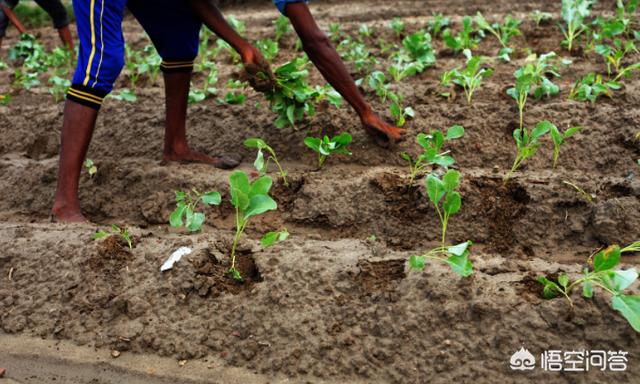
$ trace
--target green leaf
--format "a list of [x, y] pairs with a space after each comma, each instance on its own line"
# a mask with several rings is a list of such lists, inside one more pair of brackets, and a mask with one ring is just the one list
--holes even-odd
[[409, 257], [409, 265], [411, 269], [423, 270], [425, 267], [425, 258], [422, 256], [414, 256], [416, 255]]
[[[237, 190], [242, 192], [248, 195], [250, 190], [250, 183], [247, 175], [242, 171], [235, 171], [230, 177], [230, 186], [232, 191]], [[232, 200], [233, 198], [233, 191], [232, 193]]]
[[535, 140], [539, 138], [550, 131], [554, 125], [550, 122], [546, 120], [543, 121], [538, 123], [532, 131], [531, 134], [532, 141]]
[[244, 141], [244, 145], [249, 148], [265, 149], [267, 146], [266, 142], [259, 138], [250, 138]]
[[238, 270], [234, 268], [230, 268], [228, 272], [229, 275], [235, 280], [239, 282], [243, 282], [244, 280], [241, 275], [241, 274]]
[[457, 192], [452, 192], [447, 194], [443, 207], [446, 214], [450, 215], [450, 216], [455, 214], [460, 210], [461, 206], [461, 195]]
[[183, 222], [182, 218], [187, 206], [185, 203], [181, 202], [172, 213], [170, 216], [170, 226], [175, 228], [179, 228], [183, 226]]
[[102, 230], [100, 230], [92, 235], [91, 238], [93, 240], [97, 240], [108, 236], [110, 235], [106, 232]]
[[471, 240], [466, 242], [462, 243], [454, 246], [448, 247], [447, 251], [452, 254], [457, 256], [461, 256], [468, 252], [469, 249], [472, 244]]
[[201, 198], [203, 202], [204, 203], [208, 205], [219, 205], [221, 202], [221, 195], [219, 192], [213, 191], [212, 192], [208, 192], [202, 195]]
[[463, 126], [459, 125], [454, 125], [447, 130], [446, 139], [447, 140], [457, 139], [463, 137], [464, 135], [464, 130]]
[[552, 281], [549, 280], [545, 277], [541, 276], [536, 280], [544, 286], [543, 291], [543, 297], [546, 299], [551, 299], [556, 297], [561, 293], [561, 289], [560, 288], [557, 284]]
[[460, 182], [460, 173], [457, 171], [453, 170], [449, 170], [443, 177], [443, 181], [445, 189], [447, 192], [451, 192], [455, 190], [459, 186]]
[[429, 198], [431, 202], [437, 205], [444, 196], [446, 192], [446, 190], [443, 182], [435, 176], [430, 173], [427, 177], [426, 183], [427, 191]]
[[261, 194], [251, 197], [249, 204], [245, 212], [245, 219], [262, 214], [268, 211], [277, 209], [277, 203], [269, 196]]
[[267, 176], [262, 176], [253, 182], [250, 187], [249, 198], [253, 198], [254, 196], [263, 195], [268, 195], [270, 189], [271, 189], [273, 181], [271, 177]]
[[466, 253], [462, 255], [452, 255], [447, 258], [447, 262], [455, 273], [463, 277], [467, 277], [471, 275], [473, 271], [472, 263], [470, 261]]
[[199, 212], [195, 213], [189, 211], [191, 210], [187, 210], [186, 222], [185, 225], [188, 230], [192, 232], [196, 232], [196, 231], [200, 230], [205, 220], [205, 215]]
[[623, 315], [636, 332], [640, 332], [640, 296], [635, 296], [623, 295], [619, 294], [612, 297], [612, 307]]
[[262, 175], [266, 173], [267, 169], [266, 165], [267, 165], [266, 161], [264, 159], [264, 155], [261, 149], [259, 149], [257, 153], [257, 155], [253, 165], [256, 169], [260, 175]]
[[284, 230], [276, 232], [270, 232], [265, 235], [261, 240], [261, 245], [266, 248], [271, 246], [278, 242], [281, 242], [286, 240], [289, 236], [289, 232], [285, 229]]
[[584, 281], [583, 284], [583, 296], [586, 298], [592, 298], [593, 296], [593, 285], [589, 279], [590, 275], [589, 270], [588, 268], [585, 268], [583, 272]]
[[320, 147], [323, 141], [319, 138], [312, 137], [308, 137], [304, 139], [304, 141], [305, 145], [310, 148], [316, 152], [320, 153]]
[[617, 292], [620, 292], [626, 289], [632, 285], [638, 277], [638, 274], [635, 268], [630, 268], [632, 269], [612, 271], [607, 274], [605, 283], [608, 287]]
[[621, 256], [621, 252], [619, 246], [616, 245], [608, 247], [608, 248], [597, 253], [594, 258], [594, 270], [597, 272], [613, 269], [620, 261]]
[[565, 273], [561, 273], [560, 275], [559, 273], [558, 280], [559, 284], [566, 289], [569, 283], [569, 278], [567, 274]]

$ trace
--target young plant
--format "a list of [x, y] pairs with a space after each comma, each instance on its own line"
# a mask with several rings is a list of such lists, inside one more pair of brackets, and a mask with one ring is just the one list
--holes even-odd
[[226, 93], [224, 100], [224, 103], [228, 104], [235, 105], [243, 104], [246, 99], [246, 95], [242, 93], [242, 89], [246, 86], [246, 83], [239, 80], [230, 79], [227, 83], [227, 88], [231, 90]]
[[122, 88], [119, 93], [112, 93], [110, 97], [111, 97], [116, 100], [121, 101], [127, 102], [134, 103], [137, 101], [137, 97], [134, 91], [131, 90], [127, 88]]
[[553, 16], [552, 14], [547, 12], [543, 12], [539, 10], [534, 10], [536, 11], [531, 12], [529, 16], [536, 23], [536, 27], [539, 27], [542, 23], [546, 23], [552, 20]]
[[468, 104], [471, 104], [472, 98], [475, 91], [481, 86], [482, 80], [492, 75], [494, 71], [490, 68], [483, 68], [482, 65], [483, 59], [478, 56], [473, 57], [470, 50], [464, 50], [464, 54], [467, 58], [467, 63], [466, 68], [456, 68], [443, 74], [441, 82], [445, 87], [450, 87], [452, 83], [463, 88], [465, 93]]
[[267, 248], [281, 242], [285, 241], [291, 235], [285, 227], [283, 230], [275, 232], [269, 232], [262, 237], [261, 241], [261, 245], [265, 248]]
[[243, 171], [236, 171], [230, 177], [230, 186], [231, 202], [235, 209], [236, 219], [236, 231], [231, 252], [231, 266], [227, 273], [233, 278], [238, 281], [243, 281], [241, 274], [236, 268], [236, 249], [240, 238], [251, 218], [258, 216], [266, 212], [277, 209], [277, 203], [268, 195], [272, 185], [272, 179], [268, 176], [263, 176], [250, 183], [248, 176]]
[[558, 159], [560, 154], [561, 146], [565, 143], [567, 139], [573, 136], [583, 128], [580, 126], [572, 127], [568, 129], [565, 132], [561, 132], [555, 124], [551, 124], [550, 129], [550, 134], [552, 141], [554, 145], [553, 164], [553, 168], [556, 168]]
[[443, 145], [452, 140], [458, 139], [464, 136], [464, 128], [458, 124], [448, 128], [446, 135], [437, 130], [432, 131], [428, 134], [423, 133], [419, 133], [416, 138], [416, 142], [422, 147], [423, 153], [418, 156], [416, 160], [412, 159], [409, 154], [405, 152], [401, 154], [402, 158], [409, 163], [411, 177], [409, 183], [411, 185], [418, 174], [425, 171], [427, 167], [435, 164], [445, 168], [449, 167], [455, 163], [454, 158], [448, 155], [449, 151], [442, 151]]
[[[287, 174], [283, 169], [278, 161], [275, 151], [263, 140], [259, 138], [250, 138], [244, 141], [244, 145], [249, 148], [253, 148], [258, 150], [254, 166], [261, 177], [267, 174], [269, 161], [272, 160], [276, 165], [278, 169], [280, 177], [281, 177], [285, 186], [288, 187]], [[269, 156], [265, 161], [263, 150], [268, 152]]]
[[279, 53], [279, 49], [278, 42], [271, 39], [263, 39], [256, 42], [256, 46], [261, 52], [264, 57], [267, 61], [271, 62], [277, 57]]
[[98, 170], [96, 165], [95, 165], [93, 160], [87, 158], [83, 163], [83, 167], [87, 172], [88, 173], [90, 178], [91, 178], [96, 174]]
[[538, 282], [543, 285], [543, 298], [548, 299], [553, 299], [559, 296], [565, 297], [573, 309], [574, 303], [571, 295], [575, 289], [582, 286], [582, 296], [587, 299], [592, 299], [594, 288], [599, 288], [611, 294], [611, 307], [616, 310], [626, 319], [636, 332], [640, 332], [640, 296], [625, 294], [624, 291], [632, 285], [638, 278], [638, 273], [635, 268], [625, 269], [614, 269], [620, 264], [622, 253], [640, 252], [640, 241], [621, 249], [618, 245], [614, 245], [598, 252], [589, 259], [590, 268], [584, 268], [582, 276], [572, 282], [566, 273], [560, 273], [556, 282], [544, 276], [538, 277]]
[[111, 227], [110, 233], [103, 230], [98, 231], [92, 235], [91, 239], [95, 241], [109, 236], [118, 236], [124, 240], [127, 244], [129, 249], [132, 249], [133, 245], [132, 239], [127, 228], [121, 228], [114, 224]]
[[286, 16], [280, 15], [274, 22], [276, 33], [275, 37], [275, 41], [279, 43], [282, 38], [287, 34], [291, 32], [291, 25], [289, 20]]
[[620, 39], [615, 39], [612, 45], [600, 44], [595, 46], [595, 51], [604, 58], [607, 65], [607, 71], [609, 76], [612, 76], [613, 72], [617, 74], [613, 81], [617, 81], [620, 77], [625, 76], [635, 70], [638, 70], [640, 63], [632, 64], [626, 67], [622, 67], [622, 61], [629, 52], [638, 52], [633, 41], [628, 41], [624, 42]]
[[456, 36], [454, 36], [452, 31], [448, 28], [444, 30], [442, 37], [446, 45], [455, 52], [459, 52], [465, 49], [472, 49], [476, 48], [480, 40], [477, 36], [477, 32], [473, 25], [473, 19], [469, 16], [465, 16], [463, 19], [463, 30]]
[[621, 88], [621, 84], [615, 81], [604, 81], [602, 75], [594, 73], [589, 73], [582, 78], [576, 81], [570, 92], [569, 99], [581, 101], [590, 101], [593, 105], [599, 97], [603, 96], [612, 97], [612, 92]]
[[506, 184], [514, 172], [528, 159], [534, 156], [541, 144], [541, 139], [550, 131], [553, 124], [546, 120], [537, 124], [534, 129], [530, 132], [525, 128], [521, 128], [514, 130], [513, 135], [517, 148], [517, 155], [511, 169], [505, 177], [504, 182]]
[[407, 118], [415, 118], [415, 112], [411, 106], [408, 106], [403, 108], [402, 104], [404, 100], [404, 97], [394, 94], [395, 98], [393, 99], [391, 104], [389, 108], [391, 114], [395, 121], [395, 125], [399, 127], [403, 127], [406, 123]]
[[450, 19], [441, 13], [432, 13], [432, 19], [427, 22], [428, 30], [434, 37], [436, 37], [441, 34], [442, 31], [450, 25]]
[[221, 201], [221, 197], [220, 193], [213, 191], [211, 192], [201, 193], [194, 188], [188, 192], [178, 191], [175, 192], [177, 205], [174, 211], [171, 213], [169, 222], [171, 227], [178, 228], [184, 227], [191, 232], [196, 232], [200, 230], [205, 221], [205, 214], [201, 212], [197, 212], [197, 207], [201, 202], [209, 206], [220, 205]]
[[508, 45], [511, 39], [522, 34], [519, 28], [521, 21], [514, 18], [510, 15], [505, 16], [502, 24], [496, 22], [492, 24], [489, 23], [479, 11], [475, 18], [476, 23], [481, 31], [487, 31], [496, 37], [502, 46], [502, 48], [498, 54], [504, 61], [510, 61], [509, 54], [513, 51]]
[[566, 26], [560, 25], [560, 27], [565, 38], [562, 42], [562, 45], [567, 47], [568, 51], [571, 52], [573, 48], [575, 40], [579, 35], [588, 30], [588, 26], [584, 22], [586, 17], [590, 16], [591, 8], [594, 2], [593, 0], [562, 0], [562, 9], [561, 14]]
[[469, 277], [473, 272], [473, 266], [469, 258], [469, 252], [472, 242], [468, 241], [467, 242], [445, 248], [437, 248], [430, 251], [423, 255], [418, 256], [414, 255], [409, 258], [409, 265], [411, 269], [424, 270], [426, 266], [426, 260], [430, 259], [439, 261], [449, 265], [452, 271], [462, 277]]
[[351, 155], [352, 154], [347, 147], [352, 141], [352, 136], [347, 133], [343, 133], [330, 139], [325, 134], [324, 138], [308, 137], [304, 139], [305, 145], [310, 148], [318, 154], [318, 164], [319, 168], [322, 168], [327, 158], [332, 155], [335, 154]]
[[435, 53], [432, 47], [432, 42], [431, 35], [422, 29], [408, 36], [403, 39], [403, 46], [399, 52], [394, 55], [394, 57], [398, 63], [402, 64], [406, 67], [411, 66], [416, 73], [422, 73], [427, 67], [435, 65], [436, 59]]
[[569, 181], [563, 181], [563, 184], [567, 185], [571, 187], [579, 193], [589, 205], [593, 205], [593, 199], [597, 196], [588, 193], [582, 188], [576, 185], [576, 184]]
[[53, 96], [54, 100], [56, 103], [64, 99], [64, 95], [71, 84], [69, 79], [63, 78], [56, 76], [52, 76], [49, 80], [51, 87], [49, 91]]
[[445, 250], [446, 234], [450, 217], [458, 213], [461, 207], [461, 197], [460, 193], [456, 191], [460, 184], [460, 172], [453, 170], [448, 170], [441, 179], [434, 174], [428, 174], [426, 182], [427, 193], [430, 201], [434, 206], [440, 220], [442, 233], [441, 242], [441, 249]]
[[402, 34], [405, 30], [406, 26], [404, 22], [398, 17], [396, 17], [391, 21], [390, 26], [393, 31], [398, 39], [402, 36]]

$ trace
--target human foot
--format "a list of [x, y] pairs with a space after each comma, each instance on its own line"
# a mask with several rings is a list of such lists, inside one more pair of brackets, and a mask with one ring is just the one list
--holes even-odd
[[50, 218], [51, 222], [76, 223], [87, 223], [88, 221], [82, 214], [79, 206], [68, 205], [64, 203], [55, 202], [51, 212]]

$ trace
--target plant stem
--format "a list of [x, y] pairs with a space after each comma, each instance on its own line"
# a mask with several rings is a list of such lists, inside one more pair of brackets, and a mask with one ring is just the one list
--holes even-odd
[[240, 224], [239, 210], [237, 206], [236, 209], [236, 233], [235, 235], [231, 253], [231, 257], [232, 261], [231, 270], [235, 270], [235, 262], [236, 258], [235, 253], [240, 237], [246, 225], [246, 223], [242, 224], [241, 222]]
[[270, 153], [274, 162], [276, 165], [283, 180], [284, 185], [287, 187], [289, 186], [288, 182], [286, 178], [286, 174], [277, 159], [275, 152], [272, 148], [268, 147], [267, 149]]

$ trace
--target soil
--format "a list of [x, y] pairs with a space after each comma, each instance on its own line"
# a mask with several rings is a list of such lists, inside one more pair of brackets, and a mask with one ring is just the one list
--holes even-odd
[[[528, 126], [546, 118], [563, 128], [581, 124], [585, 129], [563, 146], [557, 170], [551, 170], [552, 147], [548, 142], [506, 186], [501, 182], [516, 154], [511, 133], [519, 118], [514, 102], [504, 95], [528, 45], [536, 53], [552, 51], [568, 56], [560, 47], [561, 34], [555, 23], [537, 28], [526, 16], [535, 9], [552, 12], [558, 20], [560, 2], [478, 1], [314, 1], [311, 8], [323, 29], [338, 21], [344, 33], [355, 36], [361, 23], [377, 28], [367, 45], [376, 46], [377, 38], [396, 39], [387, 24], [395, 15], [406, 21], [409, 32], [420, 29], [432, 12], [443, 12], [457, 21], [480, 10], [491, 20], [509, 13], [525, 20], [512, 63], [493, 62], [494, 76], [485, 81], [470, 106], [459, 94], [450, 101], [439, 96], [440, 73], [462, 64], [434, 38], [438, 59], [436, 66], [395, 86], [417, 113], [408, 124], [406, 138], [387, 151], [372, 144], [349, 107], [327, 108], [297, 129], [278, 130], [262, 96], [249, 90], [245, 105], [220, 105], [213, 99], [190, 106], [188, 126], [191, 144], [212, 154], [238, 152], [246, 158], [241, 168], [251, 172], [254, 153], [240, 145], [247, 137], [261, 137], [273, 146], [292, 180], [289, 189], [277, 181], [273, 191], [280, 209], [251, 222], [240, 245], [239, 267], [247, 281], [239, 285], [226, 275], [234, 222], [227, 181], [230, 173], [202, 165], [162, 164], [163, 90], [161, 82], [142, 81], [135, 104], [108, 99], [101, 112], [89, 153], [99, 169], [96, 176], [81, 175], [82, 209], [93, 224], [49, 224], [48, 217], [55, 188], [63, 103], [54, 103], [45, 87], [16, 92], [10, 105], [0, 107], [0, 288], [0, 333], [69, 341], [101, 350], [195, 360], [218, 358], [223, 366], [253, 372], [265, 383], [284, 376], [296, 382], [460, 383], [579, 383], [640, 382], [640, 337], [610, 306], [607, 296], [599, 290], [590, 302], [576, 296], [573, 310], [562, 300], [544, 301], [535, 277], [563, 272], [579, 274], [589, 255], [602, 246], [635, 242], [640, 234], [640, 141], [633, 139], [640, 127], [640, 101], [637, 78], [626, 80], [624, 89], [594, 105], [566, 100], [572, 83], [588, 71], [606, 71], [601, 59], [573, 52], [573, 64], [561, 70], [561, 96], [528, 104], [525, 119]], [[463, 124], [466, 137], [449, 146], [462, 174], [463, 209], [451, 220], [449, 242], [473, 241], [474, 274], [466, 280], [455, 276], [443, 265], [429, 263], [425, 272], [408, 271], [405, 260], [437, 245], [440, 236], [438, 218], [428, 202], [421, 178], [409, 187], [408, 169], [398, 153], [417, 153], [416, 133], [444, 127]], [[547, 349], [629, 351], [630, 360], [628, 372], [547, 373], [539, 369], [525, 375], [509, 370], [509, 357], [523, 346], [538, 355]], [[174, 203], [174, 189], [220, 190], [224, 204], [206, 210], [207, 222], [201, 233], [189, 235], [166, 225]], [[329, 159], [323, 171], [315, 170], [315, 156], [303, 146], [305, 136], [346, 131], [353, 135], [352, 156]], [[274, 8], [266, 2], [232, 6], [225, 11], [247, 22], [247, 35], [256, 40], [273, 35]], [[92, 242], [91, 234], [112, 224], [129, 227], [135, 241], [132, 250], [115, 237]], [[288, 228], [292, 238], [272, 248], [262, 250], [258, 240], [266, 231]], [[139, 49], [148, 43], [138, 23], [127, 17], [124, 24], [126, 41]], [[194, 250], [164, 274], [158, 270], [166, 258], [181, 245]], [[238, 71], [223, 55], [219, 63], [220, 87]], [[494, 55], [500, 49], [494, 38], [485, 38], [475, 54]], [[278, 64], [296, 55], [294, 37], [287, 36]], [[11, 72], [0, 70], [0, 93], [9, 88]], [[573, 182], [595, 197], [591, 203], [563, 181]], [[615, 1], [599, 1], [594, 14], [612, 11]], [[373, 94], [364, 90], [376, 111], [388, 110]], [[50, 47], [57, 41], [47, 29], [37, 32]], [[391, 61], [373, 48], [381, 70]], [[623, 259], [624, 266], [635, 266], [640, 259], [634, 254]], [[312, 70], [312, 83], [324, 85], [318, 71]], [[4, 42], [8, 45], [18, 40], [14, 32]], [[348, 65], [356, 78], [364, 75]], [[123, 75], [117, 87], [128, 86]]]

